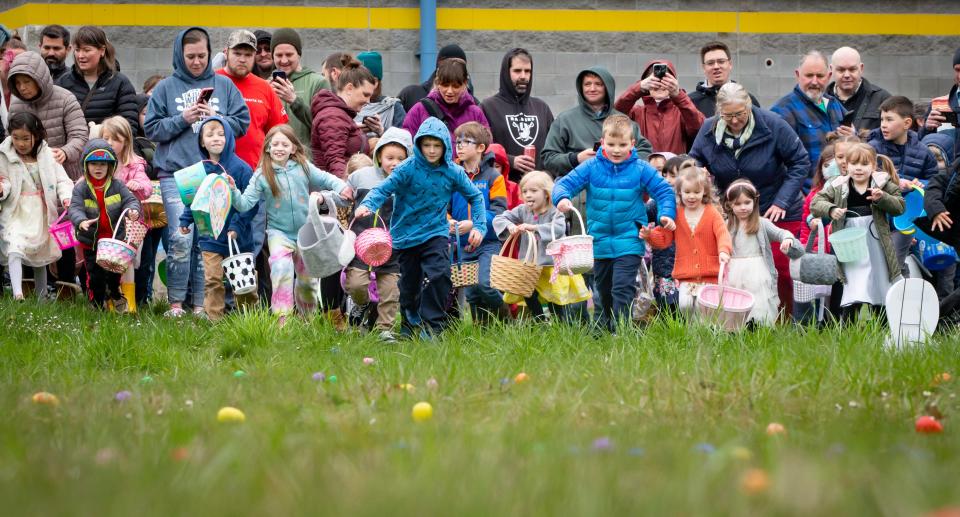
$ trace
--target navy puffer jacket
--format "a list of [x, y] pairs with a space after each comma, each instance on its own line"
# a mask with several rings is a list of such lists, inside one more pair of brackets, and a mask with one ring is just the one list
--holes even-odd
[[885, 155], [892, 160], [900, 177], [906, 179], [930, 180], [938, 171], [936, 159], [926, 146], [921, 143], [916, 132], [909, 130], [907, 144], [899, 145], [885, 140], [879, 128], [871, 131], [869, 135], [869, 144], [880, 154]]

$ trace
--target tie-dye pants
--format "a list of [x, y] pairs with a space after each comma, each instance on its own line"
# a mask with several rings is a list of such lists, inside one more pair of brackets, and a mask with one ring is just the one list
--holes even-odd
[[313, 314], [317, 308], [319, 280], [308, 276], [306, 272], [295, 242], [291, 240], [281, 232], [267, 229], [267, 243], [270, 254], [269, 262], [272, 287], [271, 309], [274, 314], [289, 314], [293, 312], [295, 306], [305, 315]]

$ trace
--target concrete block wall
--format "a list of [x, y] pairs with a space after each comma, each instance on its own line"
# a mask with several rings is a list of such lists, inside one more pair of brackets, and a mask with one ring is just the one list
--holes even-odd
[[[607, 67], [613, 74], [620, 92], [637, 79], [643, 65], [651, 59], [669, 59], [677, 66], [682, 86], [690, 92], [702, 76], [698, 52], [703, 43], [717, 39], [728, 43], [735, 57], [734, 78], [745, 85], [767, 107], [794, 86], [793, 72], [799, 55], [813, 48], [828, 54], [841, 45], [849, 45], [861, 50], [868, 78], [880, 86], [918, 101], [945, 94], [953, 83], [952, 55], [960, 43], [960, 38], [941, 36], [816, 35], [792, 34], [597, 32], [487, 31], [439, 30], [438, 44], [458, 43], [466, 50], [476, 94], [483, 99], [497, 92], [502, 54], [513, 47], [525, 47], [535, 56], [534, 95], [545, 99], [557, 113], [576, 104], [574, 80], [580, 70], [599, 64]], [[559, 0], [534, 0], [520, 7], [512, 0], [487, 0], [483, 8], [603, 9], [644, 10], [864, 12], [960, 13], [960, 2], [953, 0], [771, 0]], [[384, 57], [384, 92], [394, 95], [404, 86], [418, 81], [420, 63], [417, 56], [419, 37], [417, 30], [301, 29], [305, 64], [318, 71], [324, 57], [334, 51], [378, 50]], [[138, 88], [149, 75], [170, 73], [173, 37], [180, 27], [104, 27], [117, 49], [122, 69]], [[290, 5], [367, 7], [368, 2], [358, 0], [303, 0], [296, 2], [279, 2]], [[210, 30], [214, 47], [223, 47], [231, 28], [218, 28]], [[417, 7], [417, 0], [387, 0], [374, 7]], [[21, 28], [30, 47], [37, 45], [39, 25]], [[475, 0], [441, 0], [440, 7], [477, 7]], [[245, 0], [227, 0], [236, 4], [252, 4]], [[208, 0], [193, 0], [185, 3], [212, 3]], [[3, 5], [22, 3], [5, 1]]]

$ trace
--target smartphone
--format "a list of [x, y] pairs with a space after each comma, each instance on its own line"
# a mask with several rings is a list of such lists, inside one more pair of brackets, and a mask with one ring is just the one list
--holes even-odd
[[272, 78], [275, 80], [279, 78], [281, 78], [286, 80], [287, 79], [287, 75], [284, 71], [280, 70], [274, 70], [272, 73]]
[[196, 103], [199, 104], [203, 103], [204, 104], [209, 103], [210, 99], [211, 99], [214, 92], [214, 88], [203, 88], [198, 96]]
[[940, 114], [946, 118], [946, 122], [956, 127], [960, 124], [958, 124], [958, 113], [951, 111], [945, 111]]
[[668, 68], [666, 64], [659, 63], [653, 65], [652, 70], [653, 75], [658, 79], [662, 79], [668, 72]]
[[601, 146], [601, 142], [599, 141], [595, 143], [593, 147], [594, 152], [598, 152]]

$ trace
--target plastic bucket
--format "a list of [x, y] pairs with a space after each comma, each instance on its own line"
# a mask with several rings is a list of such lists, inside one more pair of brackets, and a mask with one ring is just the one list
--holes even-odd
[[72, 224], [69, 220], [63, 221], [64, 217], [67, 215], [67, 211], [64, 211], [53, 225], [49, 226], [49, 231], [60, 250], [66, 250], [75, 247], [80, 244], [75, 237], [74, 229]]
[[924, 266], [931, 271], [940, 271], [956, 263], [958, 259], [956, 250], [952, 247], [939, 241], [932, 241], [921, 240], [919, 244]]
[[926, 215], [924, 207], [924, 191], [916, 187], [904, 196], [906, 207], [904, 213], [893, 218], [893, 223], [896, 230], [904, 234], [913, 234], [916, 229], [914, 225], [914, 220]]
[[841, 262], [847, 263], [860, 261], [868, 256], [868, 250], [866, 240], [868, 231], [864, 228], [851, 227], [838, 231], [832, 232], [830, 236], [830, 243], [837, 258]]

